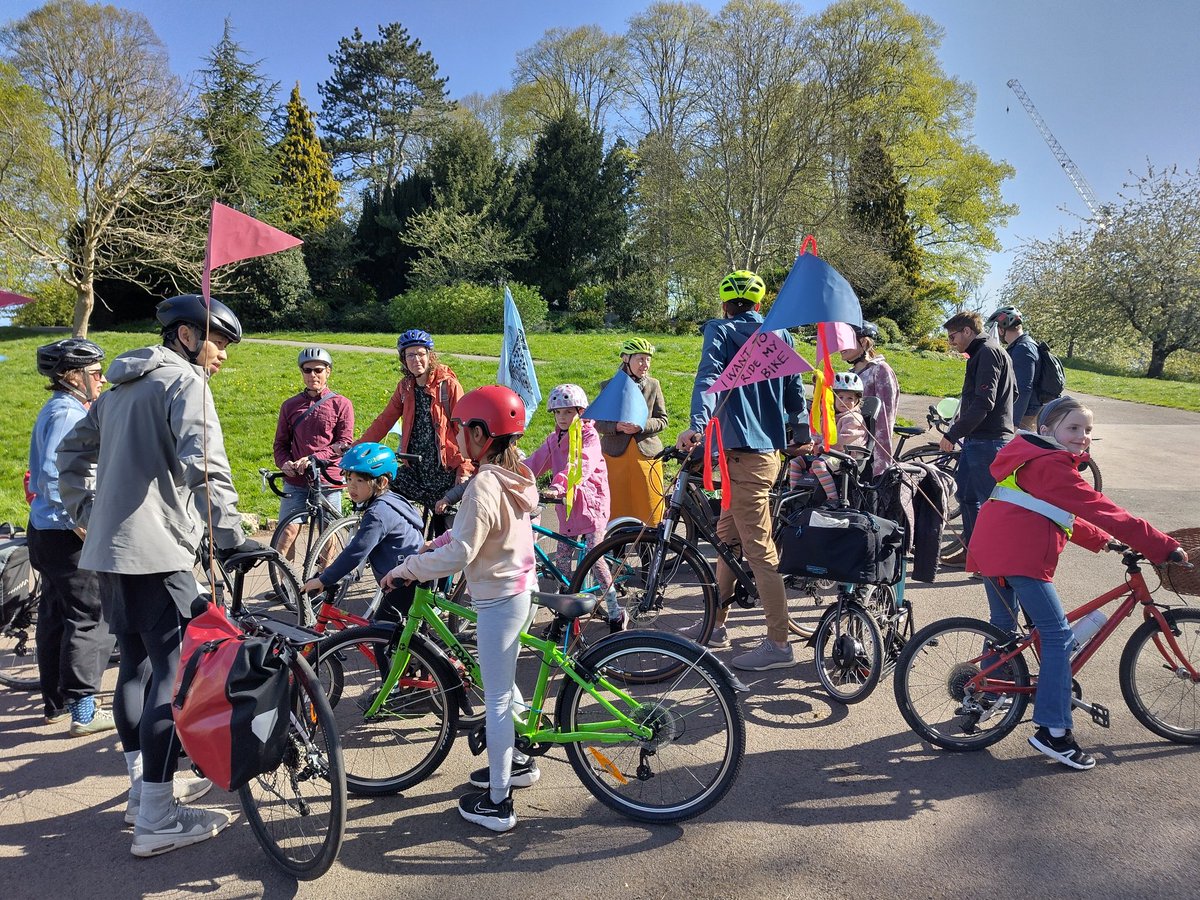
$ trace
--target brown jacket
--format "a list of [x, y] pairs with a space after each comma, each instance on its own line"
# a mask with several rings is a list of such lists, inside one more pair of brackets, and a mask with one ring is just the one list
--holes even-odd
[[[474, 470], [469, 460], [464, 460], [457, 446], [455, 426], [450, 422], [450, 414], [464, 392], [452, 370], [447, 366], [440, 364], [434, 368], [423, 389], [431, 397], [431, 418], [441, 451], [440, 464], [449, 470], [455, 471], [460, 481], [465, 480]], [[392, 426], [399, 420], [403, 421], [400, 443], [400, 452], [407, 452], [411, 429], [410, 423], [415, 409], [416, 379], [406, 375], [399, 383], [387, 405], [364, 432], [358, 443], [382, 441]]]
[[[597, 420], [594, 425], [601, 436], [601, 449], [604, 455], [614, 457], [622, 455], [625, 451], [630, 440], [636, 437], [639, 451], [644, 457], [653, 457], [662, 451], [663, 445], [658, 435], [667, 427], [668, 421], [664, 395], [659, 381], [648, 375], [640, 380], [634, 379], [643, 393], [650, 414], [645, 426], [636, 436], [628, 434], [616, 431], [616, 422]], [[601, 382], [600, 390], [604, 389], [612, 379]]]

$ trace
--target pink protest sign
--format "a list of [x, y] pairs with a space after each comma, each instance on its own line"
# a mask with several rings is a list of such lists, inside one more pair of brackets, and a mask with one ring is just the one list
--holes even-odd
[[[852, 350], [858, 348], [858, 338], [854, 330], [849, 324], [842, 322], [829, 322], [820, 324], [818, 328], [818, 339], [816, 353], [818, 359], [823, 359], [826, 351], [830, 354], [842, 350]], [[822, 347], [825, 343], [828, 347]]]
[[715, 382], [704, 393], [715, 393], [749, 385], [764, 380], [812, 371], [813, 367], [808, 363], [790, 346], [774, 332], [760, 330], [751, 336], [728, 364]]

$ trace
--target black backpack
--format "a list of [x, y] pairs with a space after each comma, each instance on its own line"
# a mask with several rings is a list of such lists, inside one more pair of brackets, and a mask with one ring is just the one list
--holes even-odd
[[1061, 362], [1051, 351], [1046, 342], [1042, 341], [1036, 341], [1038, 353], [1038, 369], [1035, 381], [1034, 390], [1040, 403], [1045, 404], [1058, 397], [1062, 394], [1065, 388], [1065, 373]]

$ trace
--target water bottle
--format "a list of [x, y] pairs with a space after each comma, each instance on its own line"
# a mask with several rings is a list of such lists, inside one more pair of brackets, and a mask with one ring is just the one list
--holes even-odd
[[1071, 627], [1074, 635], [1075, 643], [1072, 655], [1078, 652], [1091, 638], [1097, 634], [1107, 621], [1107, 616], [1098, 610], [1094, 610], [1074, 622]]

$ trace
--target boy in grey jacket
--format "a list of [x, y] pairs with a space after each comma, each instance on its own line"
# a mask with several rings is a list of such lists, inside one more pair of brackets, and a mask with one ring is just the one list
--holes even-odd
[[153, 856], [216, 836], [231, 820], [224, 812], [183, 808], [178, 801], [194, 800], [212, 786], [207, 782], [184, 783], [177, 802], [173, 781], [180, 749], [170, 709], [183, 634], [199, 589], [192, 571], [201, 537], [211, 521], [212, 542], [220, 556], [262, 548], [259, 543], [244, 539], [223, 438], [207, 380], [221, 368], [229, 344], [241, 341], [242, 328], [232, 310], [214, 299], [208, 308], [198, 295], [185, 295], [159, 303], [156, 316], [163, 329], [163, 345], [130, 351], [116, 358], [106, 373], [113, 386], [63, 440], [58, 453], [61, 496], [74, 521], [88, 530], [79, 565], [100, 573], [106, 616], [122, 652], [113, 711], [132, 783], [125, 821], [134, 825], [133, 855]]

